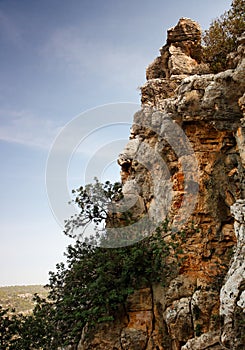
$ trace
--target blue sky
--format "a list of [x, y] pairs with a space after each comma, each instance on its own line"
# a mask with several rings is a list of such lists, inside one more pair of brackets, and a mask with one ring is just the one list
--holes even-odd
[[[203, 29], [208, 28], [211, 21], [230, 7], [231, 0], [174, 0], [170, 1], [162, 0], [127, 0], [121, 1], [113, 0], [0, 0], [0, 141], [1, 175], [0, 185], [1, 195], [0, 223], [1, 229], [0, 262], [0, 285], [47, 283], [48, 271], [54, 269], [56, 263], [62, 260], [65, 248], [70, 241], [62, 234], [62, 228], [55, 218], [50, 208], [45, 185], [45, 171], [48, 154], [56, 136], [75, 116], [100, 105], [122, 102], [140, 103], [139, 86], [145, 82], [145, 68], [158, 54], [158, 49], [165, 44], [167, 29], [175, 25], [180, 17], [188, 17], [198, 21]], [[115, 155], [129, 135], [130, 115], [120, 129], [118, 125], [91, 137], [91, 144], [96, 143], [99, 156], [106, 155], [102, 177], [118, 178], [120, 169], [115, 167]], [[67, 181], [69, 189], [79, 184], [84, 172], [84, 166], [90, 157], [90, 142], [83, 142], [72, 156]], [[95, 125], [90, 124], [89, 113], [83, 117], [89, 130], [94, 130]], [[93, 173], [93, 163], [89, 170]]]

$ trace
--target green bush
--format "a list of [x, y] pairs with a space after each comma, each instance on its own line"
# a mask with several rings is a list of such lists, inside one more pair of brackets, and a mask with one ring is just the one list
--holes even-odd
[[231, 9], [227, 11], [219, 18], [214, 20], [211, 24], [209, 29], [205, 31], [203, 36], [204, 50], [204, 61], [210, 64], [211, 70], [215, 73], [219, 72], [223, 70], [227, 69], [227, 55], [232, 52], [236, 50], [238, 46], [238, 38], [244, 33], [245, 29], [245, 0], [234, 0], [231, 5]]
[[[62, 264], [57, 265], [57, 272], [50, 275], [50, 299], [52, 300], [55, 311], [55, 318], [59, 325], [59, 339], [62, 339], [62, 344], [70, 344], [78, 341], [81, 334], [81, 330], [87, 323], [91, 329], [100, 322], [111, 321], [125, 303], [128, 296], [136, 289], [158, 283], [165, 283], [176, 275], [178, 270], [177, 255], [176, 259], [170, 258], [170, 252], [175, 250], [178, 255], [177, 249], [178, 245], [170, 238], [167, 223], [163, 223], [156, 231], [153, 235], [145, 239], [130, 246], [118, 248], [103, 248], [92, 245], [88, 241], [81, 243], [78, 240], [74, 246], [70, 245], [67, 250], [67, 268]], [[168, 235], [168, 242], [163, 238]]]
[[[36, 294], [35, 301], [36, 305], [31, 316], [15, 315], [11, 317], [2, 312], [3, 325], [0, 331], [4, 342], [0, 348], [5, 350], [34, 349], [56, 350], [61, 347], [78, 343], [83, 328], [86, 324], [90, 332], [98, 323], [113, 321], [114, 317], [125, 308], [126, 299], [134, 290], [157, 283], [167, 284], [178, 272], [178, 239], [177, 234], [172, 234], [168, 226], [168, 222], [164, 222], [156, 229], [154, 233], [133, 244], [116, 248], [105, 248], [100, 245], [102, 239], [87, 238], [82, 241], [78, 240], [73, 244], [68, 246], [66, 253], [66, 264], [62, 263], [56, 265], [56, 272], [50, 272], [50, 280], [48, 286], [49, 293], [47, 299], [42, 299]], [[107, 220], [106, 211], [107, 205], [122, 197], [120, 185], [107, 183], [103, 185], [96, 180], [95, 184], [82, 187], [74, 192], [76, 196], [75, 201], [80, 209], [78, 216], [66, 221], [66, 234], [72, 236], [76, 227], [81, 223], [95, 222], [97, 229], [101, 229], [101, 223]], [[130, 221], [130, 216], [127, 212], [126, 219]], [[103, 241], [106, 235], [102, 237]]]

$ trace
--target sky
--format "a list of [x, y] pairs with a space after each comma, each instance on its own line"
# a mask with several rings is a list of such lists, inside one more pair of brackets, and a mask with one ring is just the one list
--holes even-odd
[[116, 157], [127, 141], [134, 112], [139, 109], [140, 97], [139, 87], [145, 82], [145, 69], [158, 54], [159, 48], [165, 44], [167, 29], [177, 24], [179, 18], [187, 17], [197, 21], [203, 29], [207, 29], [211, 21], [230, 7], [231, 0], [150, 0], [103, 0], [0, 0], [0, 160], [1, 164], [0, 181], [0, 285], [44, 284], [48, 282], [48, 271], [54, 271], [56, 264], [64, 259], [63, 254], [67, 245], [73, 242], [63, 235], [62, 222], [71, 215], [66, 203], [72, 189], [91, 181], [94, 175], [103, 181], [107, 179], [114, 181], [119, 179], [120, 170], [116, 163]]

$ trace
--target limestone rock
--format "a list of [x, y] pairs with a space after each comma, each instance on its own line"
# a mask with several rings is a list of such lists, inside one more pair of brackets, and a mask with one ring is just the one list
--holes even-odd
[[187, 342], [183, 347], [182, 345], [181, 350], [203, 350], [207, 349], [218, 350], [222, 350], [223, 348], [221, 344], [220, 346], [219, 333], [220, 332], [210, 332], [205, 334], [204, 334], [199, 337], [187, 341]]
[[191, 319], [190, 304], [191, 298], [183, 298], [174, 301], [171, 306], [166, 309], [164, 315], [168, 329], [169, 334], [172, 340], [173, 348], [177, 349], [190, 338], [193, 336], [192, 317]]
[[187, 41], [189, 40], [193, 42], [192, 43], [193, 47], [199, 46], [201, 42], [201, 29], [198, 23], [187, 18], [181, 18], [176, 26], [168, 30], [167, 42], [168, 44], [173, 43]]
[[239, 103], [240, 107], [243, 112], [244, 116], [241, 120], [241, 124], [239, 128], [237, 130], [236, 137], [238, 146], [242, 161], [243, 166], [245, 169], [245, 94], [239, 99]]
[[146, 288], [138, 290], [137, 290], [132, 294], [128, 296], [127, 301], [127, 309], [132, 312], [133, 311], [148, 311], [152, 310], [152, 293], [150, 288]]
[[97, 326], [96, 330], [91, 337], [91, 335], [87, 333], [87, 327], [85, 327], [82, 333], [81, 339], [78, 345], [76, 350], [120, 350], [122, 349], [120, 341], [121, 333], [122, 329], [127, 323], [127, 319], [124, 314], [118, 314], [118, 319], [113, 322], [107, 323], [102, 323]]
[[161, 48], [160, 55], [148, 68], [146, 74], [148, 80], [142, 88], [142, 109], [135, 114], [129, 142], [119, 157], [124, 194], [128, 199], [137, 197], [134, 214], [136, 218], [145, 213], [155, 222], [163, 221], [167, 217], [178, 233], [176, 239], [181, 247], [181, 265], [179, 271], [169, 271], [169, 279], [164, 286], [157, 284], [139, 289], [129, 296], [124, 311], [113, 324], [99, 327], [90, 341], [81, 340], [79, 350], [101, 349], [109, 350], [222, 350], [224, 346], [234, 350], [242, 349], [245, 342], [243, 329], [245, 305], [244, 247], [245, 231], [245, 78], [245, 39], [240, 39], [240, 46], [234, 56], [234, 64], [227, 71], [216, 74], [209, 74], [208, 69], [201, 61], [201, 33], [199, 25], [191, 20], [182, 18], [175, 27], [169, 30], [166, 45]]
[[147, 336], [146, 332], [140, 330], [132, 329], [128, 329], [130, 328], [123, 330], [121, 336], [121, 348], [124, 350], [140, 350], [145, 349], [145, 348], [147, 344]]
[[225, 347], [235, 349], [241, 349], [245, 342], [245, 328], [244, 324], [245, 316], [245, 290], [244, 292], [245, 284], [245, 200], [238, 200], [231, 208], [233, 214], [235, 218], [235, 232], [237, 239], [237, 243], [235, 252], [232, 263], [229, 269], [224, 286], [222, 287], [220, 295], [220, 313], [223, 320], [223, 326], [221, 340]]
[[169, 50], [170, 56], [168, 64], [169, 69], [172, 75], [188, 74], [192, 74], [195, 70], [196, 69], [198, 64], [196, 60], [185, 54], [180, 47], [177, 47], [173, 45], [170, 45]]
[[147, 80], [159, 78], [160, 79], [165, 78], [169, 79], [171, 76], [180, 75], [188, 75], [196, 73], [203, 73], [208, 72], [208, 67], [204, 64], [201, 63], [202, 50], [201, 45], [201, 29], [199, 24], [187, 18], [181, 18], [176, 26], [168, 30], [167, 44], [160, 49], [160, 56], [156, 58], [152, 64], [147, 68], [146, 75]]

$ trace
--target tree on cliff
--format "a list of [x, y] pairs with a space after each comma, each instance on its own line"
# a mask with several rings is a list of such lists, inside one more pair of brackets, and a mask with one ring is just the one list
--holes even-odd
[[[128, 246], [106, 248], [100, 245], [101, 239], [97, 238], [95, 226], [95, 237], [76, 240], [75, 244], [69, 245], [66, 254], [67, 264], [57, 264], [55, 272], [50, 272], [49, 295], [49, 307], [52, 309], [50, 323], [55, 325], [56, 333], [52, 346], [64, 346], [78, 343], [81, 336], [81, 331], [86, 325], [90, 331], [97, 323], [113, 321], [115, 315], [122, 312], [128, 295], [141, 286], [147, 286], [154, 282], [164, 283], [167, 279], [178, 271], [178, 254], [180, 253], [177, 242], [177, 236], [170, 232], [166, 221], [157, 228], [154, 234]], [[66, 220], [65, 233], [74, 238], [81, 238], [74, 235], [74, 230], [80, 226], [84, 227], [91, 222], [98, 226], [107, 219], [105, 207], [122, 196], [120, 183], [112, 184], [108, 181], [103, 185], [96, 180], [95, 184], [90, 184], [73, 191], [75, 198], [74, 202], [78, 205], [79, 214]], [[169, 261], [170, 250], [176, 252], [176, 256]], [[168, 241], [164, 240], [164, 236], [168, 236]]]
[[211, 68], [214, 73], [227, 69], [227, 55], [232, 52], [236, 50], [238, 46], [238, 39], [245, 31], [245, 0], [233, 0], [230, 10], [226, 11], [222, 16], [212, 21], [209, 29], [205, 31], [203, 36], [204, 48], [204, 60], [209, 63]]
[[[7, 310], [0, 310], [0, 350], [21, 350], [25, 349], [48, 350], [55, 350], [64, 346], [77, 344], [81, 337], [81, 331], [86, 326], [90, 330], [99, 323], [112, 321], [117, 314], [123, 312], [128, 295], [140, 287], [149, 286], [154, 282], [165, 283], [178, 272], [178, 257], [181, 252], [178, 246], [178, 237], [169, 230], [168, 223], [164, 222], [157, 228], [153, 234], [128, 246], [109, 248], [101, 247], [95, 231], [95, 237], [90, 238], [78, 239], [67, 247], [66, 255], [66, 264], [62, 263], [56, 264], [56, 272], [50, 272], [49, 293], [47, 300], [36, 297], [35, 301], [36, 305], [31, 315], [9, 315]], [[122, 197], [120, 184], [107, 182], [103, 185], [96, 180], [95, 184], [90, 184], [73, 191], [79, 210], [78, 216], [72, 217], [66, 221], [65, 230], [66, 234], [75, 238], [74, 231], [80, 224], [84, 227], [91, 222], [97, 225], [106, 220], [105, 206], [114, 200]], [[175, 252], [175, 257], [171, 254]]]

